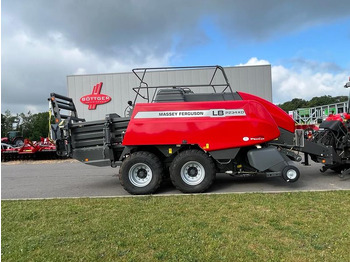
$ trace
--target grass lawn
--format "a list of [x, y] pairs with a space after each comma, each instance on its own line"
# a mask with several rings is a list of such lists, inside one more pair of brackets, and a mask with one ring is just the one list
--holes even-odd
[[350, 261], [350, 191], [265, 194], [248, 194], [156, 196], [98, 199], [72, 199], [13, 201], [2, 201], [1, 228], [1, 261], [338, 261]]

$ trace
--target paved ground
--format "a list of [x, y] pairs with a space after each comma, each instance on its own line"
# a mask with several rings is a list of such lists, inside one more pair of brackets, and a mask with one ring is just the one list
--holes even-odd
[[[94, 167], [70, 160], [66, 161], [50, 161], [15, 163], [13, 162], [1, 163], [1, 199], [46, 198], [69, 197], [121, 196], [129, 195], [121, 186], [117, 177], [118, 169], [107, 167], [102, 168]], [[342, 179], [337, 176], [334, 172], [328, 171], [325, 173], [319, 173], [320, 165], [313, 163], [310, 167], [299, 166], [301, 173], [301, 178], [295, 183], [290, 184], [285, 182], [282, 178], [266, 178], [262, 176], [246, 178], [235, 178], [225, 174], [218, 174], [216, 181], [208, 193], [253, 192], [305, 191], [314, 190], [350, 190], [350, 177], [349, 175]], [[157, 192], [157, 194], [181, 194], [167, 181]]]

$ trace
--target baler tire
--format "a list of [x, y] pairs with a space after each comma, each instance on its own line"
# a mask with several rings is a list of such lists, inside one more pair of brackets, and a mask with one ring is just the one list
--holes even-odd
[[300, 172], [298, 168], [294, 166], [290, 165], [287, 165], [282, 171], [282, 178], [287, 182], [292, 183], [296, 182], [299, 178], [300, 176]]
[[212, 159], [206, 154], [202, 151], [198, 150], [187, 150], [180, 153], [174, 159], [170, 167], [170, 177], [173, 185], [179, 190], [184, 193], [201, 193], [207, 190], [213, 183], [215, 179], [216, 174], [216, 170], [215, 165]]
[[140, 151], [132, 154], [124, 160], [121, 166], [119, 174], [119, 179], [121, 184], [125, 190], [131, 194], [136, 195], [152, 194], [158, 189], [162, 181], [163, 173], [163, 166], [161, 162], [157, 156], [149, 152]]

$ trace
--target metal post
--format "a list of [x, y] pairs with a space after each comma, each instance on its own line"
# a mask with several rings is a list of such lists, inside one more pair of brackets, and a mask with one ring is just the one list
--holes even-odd
[[308, 153], [304, 153], [304, 162], [301, 163], [304, 164], [306, 166], [310, 166], [309, 161], [309, 154]]

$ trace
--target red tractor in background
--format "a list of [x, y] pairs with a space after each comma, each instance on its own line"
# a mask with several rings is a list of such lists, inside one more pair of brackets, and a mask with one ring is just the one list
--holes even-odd
[[9, 131], [6, 137], [1, 138], [1, 143], [4, 143], [10, 145], [14, 147], [17, 147], [22, 146], [24, 142], [24, 138], [21, 134], [21, 132], [17, 131]]

